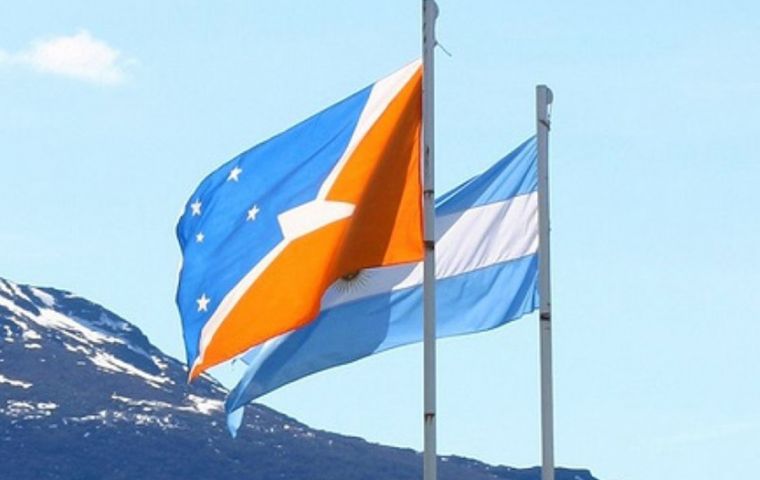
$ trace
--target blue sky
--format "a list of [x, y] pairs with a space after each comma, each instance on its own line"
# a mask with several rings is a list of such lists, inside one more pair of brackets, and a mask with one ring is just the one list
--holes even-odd
[[[551, 141], [557, 463], [591, 468], [601, 479], [746, 477], [760, 469], [760, 322], [760, 255], [758, 131], [755, 115], [760, 105], [760, 5], [753, 1], [635, 2], [610, 1], [530, 2], [440, 0], [439, 39], [454, 56], [437, 55], [437, 189], [441, 193], [490, 164], [534, 132], [534, 85], [550, 84], [556, 97]], [[179, 252], [172, 232], [181, 207], [198, 182], [220, 163], [419, 56], [419, 1], [209, 2], [179, 0], [159, 2], [15, 1], [0, 6], [0, 275], [21, 282], [65, 288], [100, 302], [139, 325], [158, 346], [181, 358], [181, 333], [173, 301]], [[439, 343], [439, 446], [442, 451], [518, 466], [538, 464], [537, 318], [530, 316], [494, 332]], [[389, 444], [421, 448], [421, 348], [408, 347], [305, 379], [263, 398], [265, 403], [312, 425]]]

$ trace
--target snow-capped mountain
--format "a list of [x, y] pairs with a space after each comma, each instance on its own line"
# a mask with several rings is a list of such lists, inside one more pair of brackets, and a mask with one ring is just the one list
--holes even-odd
[[[21, 285], [0, 278], [0, 480], [10, 479], [214, 479], [218, 478], [335, 480], [340, 479], [421, 479], [421, 457], [418, 452], [368, 443], [361, 439], [315, 430], [260, 404], [249, 407], [237, 439], [231, 439], [226, 430], [223, 408], [224, 388], [208, 376], [188, 385], [185, 366], [154, 347], [138, 328], [103, 307], [65, 291]], [[460, 457], [441, 457], [438, 478], [470, 480], [501, 479], [527, 480], [540, 478], [538, 470], [495, 467]], [[587, 470], [559, 469], [559, 480], [594, 480]]]

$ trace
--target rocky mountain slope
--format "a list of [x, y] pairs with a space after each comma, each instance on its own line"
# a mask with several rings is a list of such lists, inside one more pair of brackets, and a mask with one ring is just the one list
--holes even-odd
[[[230, 438], [225, 427], [224, 388], [208, 376], [187, 386], [185, 366], [153, 346], [138, 328], [99, 305], [65, 291], [19, 285], [0, 278], [0, 480], [23, 479], [193, 479], [198, 480], [224, 478], [337, 480], [341, 479], [400, 480], [421, 478], [421, 457], [419, 452], [369, 443], [361, 439], [315, 430], [262, 405], [250, 406], [237, 440]], [[440, 480], [538, 480], [539, 470], [490, 466], [474, 460], [457, 457], [441, 457], [439, 472]], [[587, 470], [559, 469], [558, 480], [594, 480]]]

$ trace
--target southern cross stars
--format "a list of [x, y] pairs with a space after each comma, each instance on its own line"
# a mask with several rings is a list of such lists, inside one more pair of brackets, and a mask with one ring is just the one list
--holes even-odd
[[242, 173], [243, 170], [237, 166], [235, 166], [230, 172], [227, 181], [233, 181], [238, 182], [240, 173]]
[[[198, 312], [208, 312], [209, 306], [211, 300], [204, 292], [200, 297], [195, 300]], [[234, 166], [230, 171], [227, 178], [227, 181], [239, 182], [242, 171], [244, 170], [238, 166]], [[202, 212], [202, 202], [197, 197], [194, 202], [190, 204], [191, 212], [191, 216], [201, 216]], [[259, 206], [254, 204], [251, 208], [247, 210], [246, 221], [255, 221], [260, 210]], [[203, 243], [205, 239], [205, 234], [199, 230], [194, 237], [196, 243]]]
[[196, 302], [198, 305], [198, 312], [202, 312], [200, 311], [207, 312], [208, 310], [208, 304], [210, 300], [204, 293], [201, 297], [196, 300]]
[[253, 205], [251, 209], [248, 210], [247, 215], [247, 221], [253, 221], [257, 218], [256, 217], [260, 210], [259, 209], [257, 205]]
[[201, 214], [201, 209], [202, 203], [197, 199], [190, 205], [192, 213], [192, 216], [200, 216]]

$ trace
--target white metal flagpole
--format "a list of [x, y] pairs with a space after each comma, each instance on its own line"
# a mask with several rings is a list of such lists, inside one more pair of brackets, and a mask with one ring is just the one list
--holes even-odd
[[423, 267], [424, 271], [423, 278], [423, 348], [424, 362], [423, 366], [424, 386], [424, 435], [423, 480], [437, 480], [436, 429], [436, 342], [435, 287], [435, 213], [434, 204], [435, 200], [434, 185], [434, 68], [435, 24], [438, 13], [438, 8], [434, 0], [422, 0], [422, 29], [423, 71], [422, 94], [422, 151], [424, 227], [424, 238], [425, 250]]
[[540, 339], [541, 419], [542, 464], [541, 473], [541, 480], [554, 480], [553, 399], [551, 318], [550, 244], [549, 195], [548, 164], [548, 142], [550, 126], [550, 107], [553, 101], [553, 93], [546, 85], [538, 85], [536, 89], [538, 181], [539, 225], [539, 253]]

